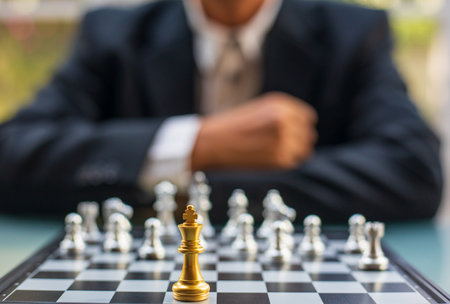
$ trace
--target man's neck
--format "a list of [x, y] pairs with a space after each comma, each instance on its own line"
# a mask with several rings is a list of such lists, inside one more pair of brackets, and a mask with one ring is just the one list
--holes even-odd
[[235, 27], [245, 24], [248, 21], [256, 14], [264, 2], [266, 0], [201, 0], [202, 5], [206, 15], [211, 19], [226, 26]]

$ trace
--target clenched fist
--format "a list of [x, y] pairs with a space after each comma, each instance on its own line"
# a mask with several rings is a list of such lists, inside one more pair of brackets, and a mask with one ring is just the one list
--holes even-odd
[[191, 167], [193, 171], [198, 170], [228, 168], [243, 169], [287, 169], [295, 167], [312, 155], [317, 137], [315, 126], [317, 122], [317, 114], [311, 106], [299, 99], [283, 93], [268, 93], [244, 104], [222, 113], [216, 114], [203, 118], [201, 125], [191, 157]]

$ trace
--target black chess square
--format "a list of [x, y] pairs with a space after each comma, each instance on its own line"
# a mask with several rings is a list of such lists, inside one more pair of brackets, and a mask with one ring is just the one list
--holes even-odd
[[40, 271], [33, 276], [33, 278], [50, 279], [75, 279], [79, 272], [75, 272], [61, 271], [62, 272], [56, 271]]
[[361, 283], [368, 292], [414, 292], [414, 291], [411, 287], [404, 283]]
[[252, 281], [263, 280], [262, 275], [261, 273], [255, 273], [247, 272], [238, 273], [234, 272], [232, 273], [219, 273], [218, 276], [218, 280], [244, 280], [250, 280]]
[[267, 293], [218, 293], [217, 296], [217, 304], [236, 304], [249, 303], [266, 304], [270, 304], [270, 301]]
[[120, 283], [119, 281], [75, 281], [69, 288], [69, 290], [87, 290], [106, 291], [115, 291]]
[[125, 278], [125, 280], [169, 280], [170, 276], [170, 272], [128, 272]]
[[367, 294], [348, 294], [342, 293], [340, 294], [320, 294], [320, 296], [324, 304], [335, 304], [339, 303], [352, 304], [376, 304], [376, 302]]
[[91, 263], [88, 268], [89, 269], [127, 269], [129, 265], [128, 263]]
[[268, 292], [317, 292], [312, 284], [313, 283], [284, 282], [266, 282], [266, 285]]
[[32, 290], [34, 291], [24, 290], [17, 290], [14, 292], [7, 298], [5, 302], [35, 302], [33, 303], [40, 302], [56, 302], [63, 293], [63, 291], [38, 291]]
[[310, 276], [313, 281], [356, 281], [356, 280], [351, 274], [339, 273], [309, 273]]
[[[217, 291], [217, 287], [215, 286], [217, 286], [216, 282], [206, 282], [209, 284], [210, 288], [210, 292], [215, 292]], [[172, 292], [173, 285], [177, 282], [170, 282], [170, 283], [167, 290], [168, 292]]]
[[159, 304], [164, 302], [165, 292], [116, 292], [112, 299], [111, 299], [110, 303], [134, 303]]
[[263, 264], [262, 267], [264, 271], [278, 270], [291, 271], [301, 271], [304, 269], [303, 268], [300, 264], [296, 264], [278, 263], [272, 263], [268, 264]]

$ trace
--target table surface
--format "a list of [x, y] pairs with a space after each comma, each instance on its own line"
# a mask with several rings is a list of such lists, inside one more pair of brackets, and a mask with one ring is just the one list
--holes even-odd
[[[450, 223], [438, 223], [434, 221], [416, 221], [412, 222], [392, 223], [386, 224], [386, 231], [385, 242], [405, 260], [447, 292], [450, 293]], [[0, 215], [0, 277], [4, 275], [18, 265], [62, 231], [63, 227], [62, 222], [59, 218], [48, 218], [24, 217]]]

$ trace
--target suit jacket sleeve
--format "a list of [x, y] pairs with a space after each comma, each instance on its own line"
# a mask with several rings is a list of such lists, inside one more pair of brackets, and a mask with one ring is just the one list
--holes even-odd
[[2, 194], [0, 205], [3, 210], [41, 211], [58, 210], [71, 210], [78, 199], [98, 199], [105, 193], [112, 195], [130, 191], [135, 188], [136, 180], [153, 137], [163, 119], [137, 118], [130, 115], [111, 113], [114, 97], [110, 95], [113, 85], [110, 67], [112, 56], [107, 50], [107, 46], [99, 45], [97, 40], [92, 38], [91, 33], [98, 24], [91, 24], [92, 19], [88, 15], [83, 22], [70, 57], [45, 88], [41, 90], [31, 105], [21, 111], [10, 121], [0, 126], [0, 190]]
[[243, 187], [252, 202], [250, 210], [255, 214], [260, 214], [261, 202], [265, 191], [271, 188], [278, 188], [288, 204], [295, 207], [300, 218], [311, 213], [316, 213], [327, 219], [345, 219], [350, 215], [357, 212], [362, 213], [373, 219], [408, 218], [428, 217], [435, 214], [441, 198], [442, 180], [438, 141], [423, 121], [408, 97], [405, 86], [392, 61], [391, 54], [391, 39], [386, 14], [380, 14], [378, 21], [364, 37], [359, 49], [354, 56], [352, 89], [350, 89], [351, 119], [348, 123], [348, 140], [340, 145], [318, 147], [315, 156], [297, 169], [285, 172], [231, 173], [212, 172], [209, 177], [213, 185], [214, 200], [218, 209], [227, 203], [220, 198], [229, 196], [233, 188]]

